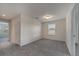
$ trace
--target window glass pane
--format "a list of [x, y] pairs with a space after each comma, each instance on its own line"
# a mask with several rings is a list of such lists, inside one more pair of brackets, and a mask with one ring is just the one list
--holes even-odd
[[48, 24], [48, 35], [56, 35], [56, 31], [55, 33], [56, 28], [56, 24]]
[[56, 25], [54, 24], [48, 24], [48, 29], [52, 28], [55, 29]]

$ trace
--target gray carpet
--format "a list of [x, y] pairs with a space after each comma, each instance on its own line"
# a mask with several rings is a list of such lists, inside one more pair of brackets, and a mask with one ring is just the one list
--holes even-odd
[[65, 42], [58, 41], [43, 39], [36, 41], [22, 47], [20, 47], [16, 45], [10, 45], [5, 48], [1, 48], [0, 51], [0, 55], [3, 56], [69, 56], [70, 55], [67, 48], [65, 44]]

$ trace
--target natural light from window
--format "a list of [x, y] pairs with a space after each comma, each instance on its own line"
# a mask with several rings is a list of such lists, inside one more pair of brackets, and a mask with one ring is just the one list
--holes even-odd
[[48, 35], [56, 35], [56, 24], [48, 24]]

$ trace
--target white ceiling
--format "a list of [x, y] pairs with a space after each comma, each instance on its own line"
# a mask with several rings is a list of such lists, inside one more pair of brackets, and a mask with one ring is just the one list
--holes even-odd
[[[66, 16], [68, 12], [73, 5], [74, 4], [69, 3], [71, 4], [67, 3], [39, 3], [33, 4], [35, 3], [31, 4], [32, 3], [28, 4], [12, 4], [14, 3], [10, 4], [11, 3], [7, 4], [4, 4], [0, 3], [0, 18], [9, 19], [10, 19], [15, 16], [22, 13], [22, 11], [26, 10], [24, 11], [28, 10], [30, 11], [29, 12], [30, 16], [34, 18], [37, 17], [38, 17], [39, 20], [44, 21], [50, 21], [56, 19], [62, 18]], [[44, 19], [41, 18], [45, 15], [48, 15], [46, 14], [54, 16], [53, 18], [48, 20]], [[6, 14], [6, 16], [4, 17], [2, 17], [2, 14]], [[28, 11], [27, 11], [27, 12], [28, 12]]]

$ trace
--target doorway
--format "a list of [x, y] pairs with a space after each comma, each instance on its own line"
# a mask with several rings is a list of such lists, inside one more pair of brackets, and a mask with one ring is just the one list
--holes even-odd
[[0, 43], [8, 42], [9, 40], [9, 22], [1, 21], [0, 22]]

